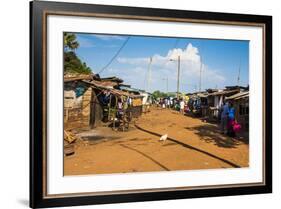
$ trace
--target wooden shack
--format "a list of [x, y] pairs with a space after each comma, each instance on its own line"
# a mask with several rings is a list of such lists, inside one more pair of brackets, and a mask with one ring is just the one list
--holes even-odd
[[131, 114], [133, 118], [137, 118], [137, 117], [141, 116], [143, 110], [142, 101], [143, 96], [141, 95], [134, 95], [130, 98], [132, 99], [132, 103], [131, 106], [128, 107], [128, 110]]
[[65, 130], [81, 128], [92, 128], [96, 126], [101, 123], [102, 113], [102, 108], [93, 89], [91, 85], [85, 81], [92, 79], [91, 77], [82, 76], [78, 76], [64, 77], [64, 128]]
[[100, 96], [104, 94], [105, 91], [109, 96], [110, 94], [110, 101], [107, 101], [111, 104], [103, 104], [102, 100], [100, 102], [103, 108], [104, 118], [103, 122], [104, 121], [108, 121], [117, 110], [117, 100], [120, 98], [126, 98], [128, 104], [128, 106], [125, 110], [134, 118], [135, 118], [139, 117], [142, 113], [142, 100], [143, 96], [135, 89], [131, 89], [128, 85], [126, 86], [121, 84], [122, 80], [115, 77], [111, 77], [107, 78], [102, 78], [99, 80], [93, 80], [87, 83], [91, 85], [92, 85], [96, 95], [100, 95], [98, 97], [99, 101], [101, 98]]
[[208, 109], [209, 105], [208, 107], [208, 101], [207, 96], [208, 98], [208, 93], [206, 92], [202, 92], [197, 94], [198, 99], [200, 99], [200, 107], [201, 111], [200, 112], [200, 116], [204, 118], [208, 117], [208, 111], [209, 107]]
[[145, 95], [143, 93], [145, 92], [142, 90], [136, 89], [131, 87], [127, 85], [121, 85], [120, 88], [122, 91], [127, 92], [130, 96], [131, 101], [132, 101], [130, 106], [128, 107], [128, 111], [131, 113], [132, 117], [136, 118], [140, 116], [141, 116], [142, 112], [143, 112], [144, 100]]
[[241, 91], [240, 90], [239, 88], [235, 89], [227, 89], [215, 91], [211, 93], [208, 94], [208, 98], [209, 114], [209, 119], [212, 120], [219, 120], [220, 118], [219, 114], [219, 110], [223, 103], [226, 97], [233, 95]]
[[[101, 78], [94, 75], [64, 75], [64, 126], [65, 130], [84, 128], [93, 128], [101, 125], [105, 122], [106, 123], [112, 121], [116, 116], [118, 100], [122, 99], [125, 106], [126, 102], [126, 111], [129, 112], [132, 117], [139, 117], [142, 112], [142, 100], [143, 96], [138, 93], [140, 92], [131, 92], [122, 90], [118, 87], [123, 80], [116, 77]], [[131, 104], [127, 104], [129, 98]]]

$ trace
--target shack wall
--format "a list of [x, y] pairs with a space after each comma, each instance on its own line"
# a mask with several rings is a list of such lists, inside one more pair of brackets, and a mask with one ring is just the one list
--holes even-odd
[[130, 106], [132, 107], [128, 107], [127, 112], [130, 112], [133, 118], [137, 118], [137, 117], [141, 116], [142, 112], [142, 106]]
[[[249, 112], [249, 108], [247, 104], [248, 104], [248, 98], [244, 99], [241, 99], [234, 101], [234, 107], [236, 111], [235, 113], [235, 117], [237, 121], [241, 126], [242, 127], [242, 131], [247, 132], [249, 131]], [[247, 108], [248, 110], [246, 110]]]
[[66, 130], [80, 128], [88, 128], [90, 124], [90, 113], [91, 95], [92, 89], [86, 85], [81, 82], [77, 82], [73, 81], [75, 82], [67, 82], [64, 86], [64, 129]]

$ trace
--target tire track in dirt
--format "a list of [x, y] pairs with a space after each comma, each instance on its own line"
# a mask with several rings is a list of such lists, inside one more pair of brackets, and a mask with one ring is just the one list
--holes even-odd
[[157, 161], [153, 158], [142, 152], [134, 148], [128, 146], [124, 144], [119, 145], [127, 149], [132, 150], [136, 152], [150, 160], [156, 164], [163, 169], [167, 171], [170, 171], [169, 168], [168, 168], [162, 164]]

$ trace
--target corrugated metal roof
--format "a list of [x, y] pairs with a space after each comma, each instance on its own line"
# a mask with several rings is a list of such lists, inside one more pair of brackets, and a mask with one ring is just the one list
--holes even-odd
[[99, 88], [108, 89], [113, 89], [116, 85], [117, 87], [118, 83], [109, 81], [100, 81], [94, 80], [90, 81], [84, 80], [82, 81], [84, 82], [91, 85], [95, 86]]
[[84, 74], [85, 75], [64, 75], [64, 82], [76, 81], [81, 80], [92, 80], [93, 78], [93, 76], [92, 75], [88, 75]]
[[212, 93], [209, 94], [210, 96], [223, 95], [231, 94], [237, 92], [241, 91], [239, 89], [235, 89], [233, 90], [225, 90]]
[[100, 78], [102, 82], [103, 81], [110, 81], [114, 82], [123, 83], [123, 79], [113, 76], [112, 77], [108, 77]]
[[204, 98], [208, 97], [208, 93], [198, 93], [197, 96], [203, 98]]
[[245, 91], [247, 92], [240, 92], [231, 96], [225, 98], [228, 100], [234, 99], [235, 100], [243, 98], [249, 97], [249, 91]]
[[143, 97], [142, 95], [135, 95], [125, 91], [117, 89], [114, 89], [114, 86], [119, 85], [114, 82], [106, 81], [97, 81], [95, 80], [90, 82], [84, 80], [82, 81], [93, 86], [94, 87], [106, 90], [115, 95], [120, 96], [128, 96], [132, 98], [136, 98]]
[[[109, 78], [105, 78], [105, 79], [100, 81], [98, 80], [93, 80], [93, 76], [91, 75], [67, 75], [65, 76], [64, 77], [64, 82], [78, 81], [78, 80], [97, 88], [104, 89], [109, 91], [113, 94], [119, 96], [128, 96], [132, 98], [140, 98], [144, 97], [141, 95], [136, 95], [129, 92], [113, 88], [119, 85], [117, 81], [112, 81], [116, 78], [115, 77], [110, 81], [111, 80], [106, 80]], [[136, 91], [137, 91], [137, 89], [133, 89]]]
[[118, 84], [117, 82], [107, 81], [98, 81], [94, 80], [89, 83], [91, 83], [96, 86], [99, 87], [113, 88], [114, 87], [118, 85]]
[[142, 93], [146, 91], [134, 88], [124, 86], [120, 86], [120, 89], [126, 91], [130, 92], [141, 93]]

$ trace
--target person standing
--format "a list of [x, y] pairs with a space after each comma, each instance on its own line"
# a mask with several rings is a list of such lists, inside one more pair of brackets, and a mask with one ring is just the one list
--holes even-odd
[[184, 115], [184, 108], [185, 104], [183, 99], [181, 99], [180, 102], [180, 113]]
[[235, 123], [235, 108], [234, 108], [232, 103], [230, 103], [229, 106], [228, 122], [227, 128], [228, 130], [228, 135], [232, 137], [236, 136], [235, 135], [235, 133], [233, 127]]
[[228, 116], [229, 112], [229, 108], [228, 103], [224, 102], [223, 101], [223, 105], [221, 109], [221, 132], [225, 134], [227, 133]]
[[166, 101], [164, 97], [162, 100], [162, 108], [165, 109], [166, 107]]
[[170, 98], [167, 98], [167, 107], [169, 110], [170, 106]]

